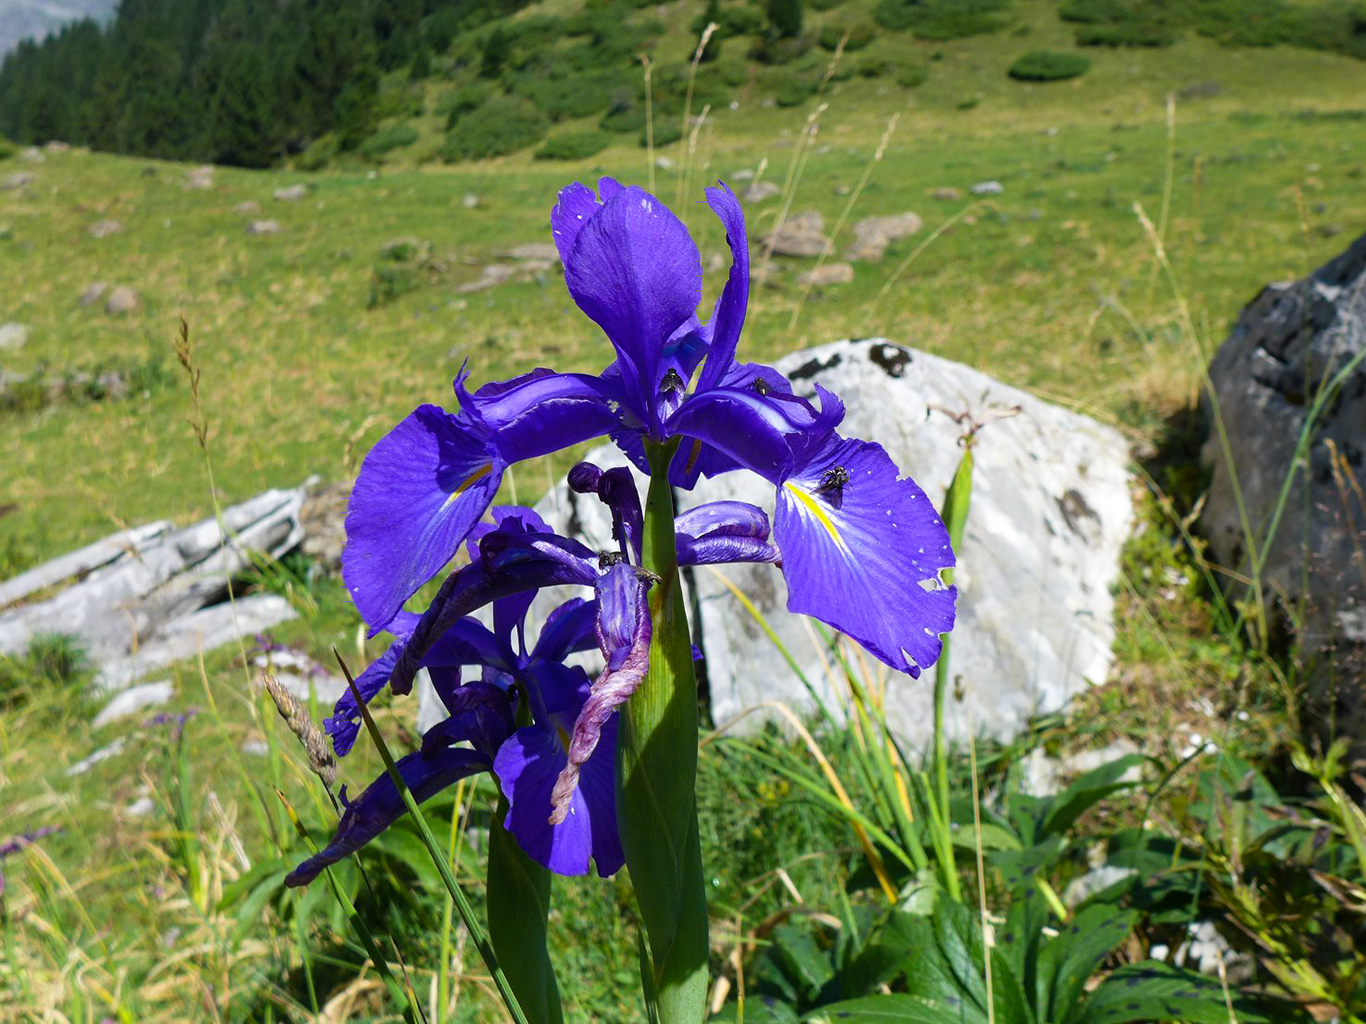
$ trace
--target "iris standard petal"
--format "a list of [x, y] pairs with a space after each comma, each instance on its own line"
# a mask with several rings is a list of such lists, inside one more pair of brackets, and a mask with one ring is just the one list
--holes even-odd
[[855, 639], [887, 664], [914, 676], [937, 659], [941, 649], [940, 635], [953, 629], [956, 590], [940, 584], [938, 572], [955, 564], [946, 528], [927, 496], [910, 478], [900, 478], [895, 464], [879, 445], [829, 434], [823, 439], [803, 436], [794, 442], [794, 470], [782, 480], [778, 490], [774, 535], [781, 552], [791, 611], [815, 616]]
[[707, 202], [724, 226], [728, 245], [733, 256], [728, 278], [708, 326], [711, 347], [696, 390], [705, 391], [717, 386], [732, 363], [746, 315], [749, 293], [749, 244], [743, 212], [736, 197], [722, 181], [716, 187], [706, 189]]
[[487, 508], [500, 484], [504, 465], [481, 430], [431, 404], [418, 408], [376, 444], [365, 459], [351, 496], [346, 522], [347, 542], [342, 556], [344, 581], [360, 614], [372, 628], [385, 626], [399, 612], [404, 602], [443, 568]]
[[490, 433], [491, 443], [503, 461], [509, 464], [541, 456], [608, 433], [619, 425], [619, 419], [611, 404], [620, 397], [619, 388], [594, 376], [582, 374], [562, 374], [541, 368], [507, 381], [485, 384], [473, 393], [466, 391], [462, 377], [457, 377], [454, 386], [462, 411], [470, 410]]
[[701, 294], [701, 257], [684, 224], [662, 203], [643, 189], [631, 186], [614, 193], [579, 232], [564, 266], [567, 286], [582, 311], [600, 325], [615, 348], [628, 386], [637, 394], [642, 409], [648, 410], [658, 378], [656, 373], [666, 341], [695, 313]]
[[[300, 864], [284, 879], [287, 886], [301, 886], [309, 883], [328, 866], [359, 850], [405, 814], [407, 809], [387, 772], [375, 780], [358, 799], [348, 805], [331, 842], [323, 851]], [[407, 787], [419, 803], [459, 780], [491, 767], [489, 757], [475, 750], [460, 748], [444, 748], [429, 755], [420, 752], [407, 755], [399, 760], [396, 766]]]
[[574, 183], [561, 189], [558, 195], [556, 204], [551, 213], [552, 236], [562, 264], [566, 264], [575, 240], [582, 229], [601, 208], [594, 191], [581, 183]]

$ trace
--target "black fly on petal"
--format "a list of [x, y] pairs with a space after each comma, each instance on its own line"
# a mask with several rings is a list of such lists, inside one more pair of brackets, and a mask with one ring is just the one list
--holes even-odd
[[675, 369], [670, 368], [661, 380], [659, 388], [659, 395], [663, 395], [681, 392], [685, 389], [685, 383], [679, 374]]
[[760, 376], [754, 378], [751, 384], [752, 389], [761, 396], [767, 396], [772, 393], [772, 387], [768, 381]]
[[843, 466], [836, 465], [824, 472], [815, 493], [822, 496], [833, 508], [838, 509], [842, 508], [843, 490], [849, 479], [849, 474]]

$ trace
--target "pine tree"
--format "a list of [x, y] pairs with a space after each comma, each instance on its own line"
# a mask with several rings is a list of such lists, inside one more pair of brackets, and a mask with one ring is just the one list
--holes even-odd
[[496, 26], [486, 38], [481, 55], [480, 76], [487, 78], [497, 78], [511, 55], [511, 42], [500, 26]]
[[719, 56], [721, 40], [724, 34], [722, 29], [723, 17], [719, 0], [709, 0], [703, 13], [696, 23], [700, 43], [701, 34], [705, 33], [707, 25], [714, 23], [717, 27], [709, 40], [701, 55], [701, 62], [713, 61]]
[[432, 70], [431, 54], [425, 42], [421, 42], [418, 46], [411, 65], [409, 75], [410, 79], [417, 81], [423, 80], [431, 76]]
[[239, 166], [261, 168], [271, 166], [280, 155], [272, 141], [275, 125], [274, 102], [276, 91], [272, 86], [264, 55], [255, 48], [242, 47], [225, 63], [216, 92], [216, 100], [211, 119], [208, 143], [213, 159], [217, 162]]
[[800, 34], [803, 20], [802, 0], [768, 0], [767, 14], [770, 25], [774, 33], [780, 37], [794, 37]]

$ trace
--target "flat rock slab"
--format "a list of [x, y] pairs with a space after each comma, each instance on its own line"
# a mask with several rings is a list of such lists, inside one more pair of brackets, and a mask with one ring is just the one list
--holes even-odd
[[148, 708], [159, 706], [168, 702], [174, 694], [174, 684], [167, 679], [133, 686], [113, 697], [101, 710], [92, 722], [92, 729], [99, 729], [113, 722], [128, 717]]
[[107, 692], [121, 689], [139, 678], [246, 636], [265, 631], [296, 617], [297, 613], [285, 598], [272, 594], [253, 594], [228, 602], [213, 605], [175, 619], [149, 638], [130, 656], [105, 660], [96, 679], [96, 689]]
[[824, 233], [824, 219], [819, 211], [809, 211], [789, 217], [777, 230], [768, 235], [764, 242], [778, 255], [798, 257], [818, 257], [829, 250], [830, 241]]
[[[961, 456], [959, 424], [947, 415], [965, 412], [984, 425], [977, 437], [971, 509], [956, 571], [959, 600], [949, 667], [964, 699], [948, 706], [948, 727], [954, 738], [976, 733], [1004, 739], [1022, 732], [1032, 716], [1057, 711], [1088, 685], [1104, 681], [1110, 671], [1114, 605], [1111, 593], [1133, 514], [1126, 442], [1117, 431], [1013, 388], [965, 366], [880, 339], [839, 342], [787, 356], [775, 364], [802, 394], [812, 395], [818, 382], [843, 398], [849, 410], [840, 433], [882, 443], [893, 459], [940, 506]], [[814, 708], [800, 681], [738, 601], [709, 569], [699, 569], [695, 577], [714, 719], [720, 724], [759, 702], [778, 699], [808, 710]], [[838, 707], [837, 692], [805, 621], [787, 613], [782, 574], [769, 566], [726, 566], [719, 569], [755, 603], [829, 706]], [[917, 680], [888, 672], [886, 706], [891, 727], [910, 748], [925, 749], [931, 735], [932, 670]], [[774, 488], [751, 474], [735, 472], [701, 484], [683, 505], [732, 497], [772, 510]]]

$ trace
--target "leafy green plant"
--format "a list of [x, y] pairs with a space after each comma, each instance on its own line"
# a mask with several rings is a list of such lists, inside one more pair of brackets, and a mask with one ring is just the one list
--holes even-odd
[[527, 100], [517, 97], [495, 97], [473, 112], [464, 116], [455, 127], [448, 132], [442, 155], [447, 162], [457, 162], [501, 156], [527, 148], [544, 138], [549, 128], [549, 122], [545, 115]]
[[905, 88], [917, 88], [922, 85], [928, 80], [929, 74], [928, 70], [924, 65], [914, 64], [903, 67], [898, 72], [896, 78], [897, 83]]
[[613, 142], [611, 137], [599, 131], [580, 131], [563, 133], [551, 136], [537, 149], [534, 155], [537, 160], [574, 160], [583, 159], [595, 155]]
[[963, 1024], [967, 1022], [1006, 1024], [1117, 1024], [1172, 1019], [1198, 1024], [1226, 1024], [1231, 1018], [1250, 1024], [1284, 1024], [1309, 1018], [1291, 1005], [1227, 993], [1219, 980], [1153, 960], [1119, 964], [1112, 970], [1105, 970], [1133, 929], [1138, 915], [1104, 903], [1086, 905], [1061, 927], [1053, 929], [1039, 901], [1023, 898], [1011, 904], [1003, 923], [992, 926], [992, 943], [985, 944], [982, 917], [975, 911], [950, 900], [938, 899], [929, 913], [893, 912], [882, 935], [864, 954], [885, 964], [879, 982], [893, 987], [893, 993], [824, 1005], [806, 1021], [846, 1020], [890, 1024]]
[[896, 31], [910, 30], [920, 39], [941, 41], [998, 31], [1006, 26], [1007, 22], [999, 13], [1009, 6], [1009, 0], [880, 0], [873, 10], [874, 19], [884, 28]]
[[1310, 781], [1318, 796], [1291, 798], [1281, 796], [1265, 776], [1247, 761], [1225, 752], [1209, 759], [1172, 803], [1174, 837], [1191, 849], [1183, 870], [1164, 884], [1182, 886], [1187, 907], [1197, 903], [1232, 946], [1254, 956], [1285, 990], [1305, 1001], [1332, 1008], [1342, 1021], [1366, 1021], [1366, 816], [1343, 786], [1345, 742], [1340, 742], [1318, 759], [1296, 746], [1291, 754], [1299, 775], [1289, 781], [1296, 786]]
[[397, 124], [380, 130], [359, 146], [359, 154], [368, 159], [376, 160], [395, 149], [411, 145], [420, 137], [418, 131], [409, 124]]
[[448, 91], [439, 98], [435, 106], [435, 113], [446, 117], [446, 126], [449, 131], [461, 118], [482, 106], [493, 93], [492, 87], [485, 82], [471, 82]]
[[850, 24], [830, 24], [821, 29], [818, 38], [819, 45], [825, 50], [834, 51], [844, 39], [844, 52], [853, 52], [867, 47], [876, 38], [876, 27], [867, 21], [858, 21]]
[[52, 692], [79, 692], [93, 678], [94, 668], [79, 640], [74, 637], [57, 633], [41, 633], [32, 637], [24, 654], [12, 656], [0, 653], [0, 708], [13, 709]]
[[1090, 60], [1084, 55], [1041, 50], [1035, 50], [1024, 54], [1013, 63], [1008, 70], [1009, 77], [1022, 81], [1043, 82], [1064, 80], [1077, 77], [1089, 70]]

